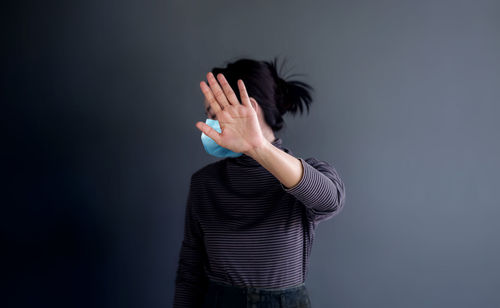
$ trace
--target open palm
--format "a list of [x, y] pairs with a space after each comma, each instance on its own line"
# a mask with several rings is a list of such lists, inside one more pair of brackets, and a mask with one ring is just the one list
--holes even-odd
[[207, 124], [202, 122], [197, 122], [196, 127], [206, 135], [215, 141], [219, 145], [234, 152], [241, 153], [247, 153], [251, 150], [261, 145], [265, 140], [261, 130], [257, 114], [252, 105], [244, 84], [240, 78], [238, 81], [238, 86], [240, 93], [242, 105], [239, 101], [236, 95], [225, 78], [222, 73], [217, 75], [220, 85], [211, 72], [206, 75], [210, 86], [208, 86], [203, 80], [200, 84], [201, 89], [215, 114], [221, 128], [221, 133], [219, 133]]

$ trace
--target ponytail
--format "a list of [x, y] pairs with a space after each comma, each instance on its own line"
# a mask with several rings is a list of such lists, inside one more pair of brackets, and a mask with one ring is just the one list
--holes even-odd
[[310, 85], [304, 82], [296, 80], [286, 80], [279, 76], [277, 68], [277, 60], [276, 57], [273, 61], [268, 63], [268, 64], [275, 79], [276, 84], [275, 93], [276, 105], [281, 115], [285, 114], [287, 111], [295, 115], [300, 109], [300, 113], [304, 113], [304, 107], [306, 108], [308, 113], [312, 102], [311, 90], [314, 90]]

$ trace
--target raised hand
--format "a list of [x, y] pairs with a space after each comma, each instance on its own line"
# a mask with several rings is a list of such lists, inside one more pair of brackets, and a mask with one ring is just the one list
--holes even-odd
[[208, 86], [204, 81], [200, 82], [201, 89], [211, 108], [215, 114], [221, 128], [221, 134], [203, 122], [196, 122], [196, 127], [221, 146], [235, 152], [247, 154], [254, 149], [259, 147], [267, 141], [262, 133], [256, 111], [252, 105], [251, 100], [254, 104], [258, 104], [254, 99], [249, 97], [244, 84], [240, 78], [237, 82], [240, 94], [242, 104], [241, 105], [236, 95], [223, 75], [218, 73], [217, 77], [220, 85], [210, 71], [207, 75]]

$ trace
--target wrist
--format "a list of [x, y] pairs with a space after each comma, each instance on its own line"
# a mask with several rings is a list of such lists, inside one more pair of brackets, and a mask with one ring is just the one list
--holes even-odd
[[251, 149], [248, 151], [244, 152], [244, 154], [253, 158], [254, 158], [256, 161], [258, 157], [261, 156], [267, 152], [272, 144], [267, 139], [263, 138], [262, 139], [262, 140]]

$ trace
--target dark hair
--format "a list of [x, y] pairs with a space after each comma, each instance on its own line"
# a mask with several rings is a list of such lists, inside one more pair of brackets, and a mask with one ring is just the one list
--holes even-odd
[[309, 107], [312, 102], [311, 91], [313, 88], [305, 82], [294, 80], [287, 80], [292, 75], [285, 77], [280, 76], [282, 67], [278, 73], [277, 61], [276, 57], [271, 61], [259, 61], [247, 58], [243, 58], [227, 64], [225, 68], [214, 67], [211, 71], [215, 76], [222, 73], [239, 99], [240, 97], [237, 81], [239, 78], [243, 80], [249, 96], [256, 100], [263, 111], [265, 121], [275, 132], [281, 130], [284, 124], [283, 114], [289, 112], [295, 115], [299, 109], [302, 114], [305, 106], [309, 115]]

